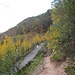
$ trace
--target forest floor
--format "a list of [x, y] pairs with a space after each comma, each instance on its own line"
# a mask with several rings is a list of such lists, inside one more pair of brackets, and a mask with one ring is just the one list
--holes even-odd
[[59, 62], [53, 62], [50, 60], [50, 56], [46, 56], [48, 57], [45, 57], [42, 63], [38, 65], [31, 75], [68, 75], [64, 72], [64, 68], [68, 65], [67, 61]]

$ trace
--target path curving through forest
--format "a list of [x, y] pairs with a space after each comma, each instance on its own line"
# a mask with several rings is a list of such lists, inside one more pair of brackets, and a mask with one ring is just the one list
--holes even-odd
[[18, 61], [14, 66], [16, 67], [14, 67], [14, 71], [17, 72], [17, 71], [23, 69], [21, 68], [25, 67], [26, 64], [28, 64], [28, 62], [34, 58], [38, 53], [40, 49], [41, 49], [44, 44], [45, 43], [42, 43], [37, 46], [39, 47], [37, 47], [33, 50], [26, 56], [25, 57], [23, 61], [22, 61], [20, 65]]

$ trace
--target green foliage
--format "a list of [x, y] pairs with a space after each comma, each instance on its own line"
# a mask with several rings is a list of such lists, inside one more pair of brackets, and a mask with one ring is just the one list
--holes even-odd
[[0, 71], [4, 73], [2, 74], [9, 74], [10, 72], [13, 68], [14, 64], [18, 61], [19, 61], [20, 58], [22, 57], [22, 58], [26, 56], [24, 55], [27, 55], [32, 49], [33, 51], [32, 47], [33, 49], [35, 44], [36, 46], [36, 41], [38, 41], [40, 43], [44, 41], [44, 36], [39, 34], [33, 35], [32, 33], [32, 36], [29, 34], [24, 35], [26, 36], [22, 35], [20, 37], [20, 35], [13, 37], [11, 37], [5, 36], [5, 38], [3, 42], [4, 43], [0, 43], [0, 64], [3, 64], [1, 65], [0, 66]]
[[[47, 13], [45, 13], [36, 17], [29, 18], [25, 20], [19, 24], [15, 27], [11, 29], [7, 32], [4, 34], [8, 34], [8, 32], [10, 36], [19, 35], [17, 36], [12, 38], [7, 36], [8, 37], [5, 37], [4, 41], [0, 41], [0, 71], [5, 72], [7, 75], [7, 71], [8, 73], [10, 68], [11, 69], [13, 65], [14, 62], [18, 60], [21, 56], [25, 56], [29, 51], [30, 48], [36, 44], [36, 42], [40, 43], [46, 40], [47, 40], [47, 46], [49, 50], [52, 50], [50, 51], [54, 53], [53, 54], [51, 58], [53, 61], [58, 60], [63, 60], [65, 56], [71, 56], [74, 52], [75, 54], [75, 1], [73, 0], [54, 0], [52, 3], [53, 7], [51, 13], [52, 13], [51, 15], [49, 10], [48, 9]], [[36, 61], [33, 62], [31, 66], [30, 68], [30, 66], [25, 68], [25, 70], [21, 71], [21, 75], [28, 74], [29, 70], [31, 72], [39, 62], [37, 58]], [[71, 68], [73, 70], [75, 69], [73, 67], [69, 67], [65, 69], [69, 72], [71, 72]], [[42, 35], [43, 32], [46, 32], [45, 36]], [[53, 21], [53, 23], [51, 27], [50, 25]], [[50, 26], [50, 28], [47, 32], [47, 30], [49, 27]], [[73, 72], [72, 70], [73, 74], [75, 73], [74, 70]], [[52, 22], [51, 21], [51, 16], [52, 18]], [[42, 34], [37, 34], [37, 33], [41, 33]], [[22, 34], [25, 34], [23, 37]], [[36, 34], [35, 32], [36, 30]]]
[[47, 44], [48, 49], [52, 50], [53, 52], [52, 60], [59, 60], [63, 59], [65, 55], [67, 56], [71, 56], [71, 53], [72, 55], [75, 51], [75, 23], [74, 19], [75, 21], [75, 16], [74, 11], [75, 13], [75, 6], [74, 8], [75, 2], [74, 0], [70, 1], [70, 0], [65, 1], [67, 0], [54, 0], [52, 3], [53, 9], [52, 7], [52, 12], [51, 16], [52, 16], [53, 25], [49, 27], [51, 28], [50, 29], [45, 35], [45, 37], [48, 42], [48, 46]]
[[66, 71], [67, 75], [75, 75], [75, 65], [69, 65], [71, 66], [67, 66], [65, 69], [65, 73]]
[[[31, 17], [26, 19], [21, 22], [16, 26], [15, 27], [10, 29], [6, 32], [2, 34], [0, 34], [0, 39], [2, 39], [0, 42], [0, 71], [7, 75], [9, 74], [11, 69], [13, 69], [13, 66], [15, 63], [17, 61], [22, 57], [26, 55], [33, 49], [31, 49], [35, 44], [36, 46], [36, 42], [40, 43], [44, 41], [45, 41], [43, 34], [44, 33], [47, 31], [50, 25], [51, 23], [52, 25], [51, 17], [50, 10], [47, 11], [47, 12], [35, 17]], [[7, 36], [4, 35], [9, 35]], [[10, 36], [12, 37], [9, 37]]]
[[65, 54], [61, 52], [54, 52], [52, 55], [51, 60], [54, 61], [60, 61], [64, 59], [65, 58]]

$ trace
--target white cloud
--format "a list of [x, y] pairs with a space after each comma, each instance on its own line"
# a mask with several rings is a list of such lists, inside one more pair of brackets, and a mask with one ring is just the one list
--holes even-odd
[[28, 17], [34, 16], [38, 15], [47, 11], [47, 8], [48, 10], [51, 6], [50, 7], [51, 3], [50, 5], [51, 1], [54, 1], [52, 0], [0, 0], [0, 32], [3, 32], [12, 27], [13, 27], [18, 23], [24, 19]]

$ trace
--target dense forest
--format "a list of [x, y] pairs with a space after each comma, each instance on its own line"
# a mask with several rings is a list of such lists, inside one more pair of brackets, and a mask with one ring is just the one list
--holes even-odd
[[[45, 13], [36, 17], [34, 17], [28, 18], [24, 20], [15, 27], [0, 35], [0, 40], [1, 38], [0, 43], [0, 74], [5, 75], [11, 75], [10, 72], [10, 71], [13, 67], [15, 62], [19, 61], [18, 60], [26, 55], [33, 49], [37, 42], [39, 43], [44, 42], [45, 42], [45, 47], [47, 47], [46, 53], [47, 52], [51, 51], [50, 52], [52, 53], [51, 60], [54, 61], [62, 61], [66, 59], [66, 58], [70, 58], [72, 61], [72, 63], [68, 66], [65, 68], [65, 72], [69, 75], [75, 75], [75, 64], [73, 63], [75, 60], [75, 0], [54, 0], [52, 3], [52, 9], [49, 10]], [[14, 74], [17, 75], [25, 75], [26, 72], [24, 71], [26, 70], [22, 71], [22, 73]], [[35, 59], [40, 60], [38, 59], [42, 57], [41, 56], [37, 56], [40, 57], [38, 58]], [[28, 74], [26, 74], [26, 75], [30, 75]]]
[[[52, 50], [53, 54], [52, 52], [52, 58], [50, 58], [54, 61], [59, 61], [63, 60], [68, 57], [72, 58], [70, 59], [74, 61], [75, 61], [75, 20], [74, 22], [75, 18], [75, 0], [54, 0], [52, 3], [52, 8], [53, 6], [52, 11], [52, 15], [51, 13], [53, 24], [54, 25], [50, 26], [50, 28], [45, 35], [48, 42], [48, 43], [47, 45], [50, 50]], [[75, 75], [75, 65], [73, 62], [71, 65], [66, 68], [66, 71], [68, 75]]]
[[65, 53], [66, 56], [71, 56], [71, 53], [72, 55], [75, 51], [75, 23], [74, 18], [75, 20], [75, 13], [74, 15], [75, 11], [75, 7], [74, 4], [75, 6], [75, 1], [73, 0], [72, 1], [68, 0], [54, 0], [56, 1], [52, 2], [53, 9], [52, 10], [52, 17], [53, 25], [51, 26], [49, 31], [47, 31], [46, 36], [49, 43], [48, 45], [50, 48], [50, 49], [54, 50], [55, 53], [62, 53], [60, 52]]

